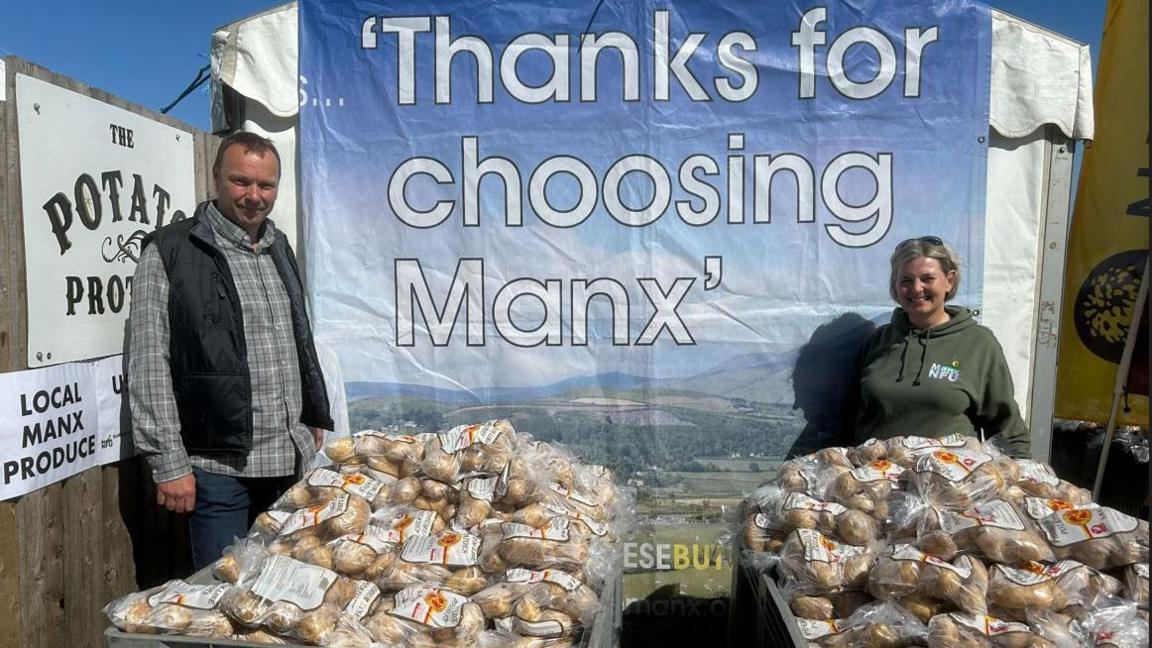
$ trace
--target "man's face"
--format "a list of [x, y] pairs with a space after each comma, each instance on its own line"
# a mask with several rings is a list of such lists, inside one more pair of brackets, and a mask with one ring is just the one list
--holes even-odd
[[278, 194], [279, 165], [273, 152], [258, 153], [246, 150], [243, 145], [232, 145], [225, 151], [214, 179], [217, 193], [216, 203], [222, 215], [248, 232], [254, 240], [261, 226], [274, 206]]

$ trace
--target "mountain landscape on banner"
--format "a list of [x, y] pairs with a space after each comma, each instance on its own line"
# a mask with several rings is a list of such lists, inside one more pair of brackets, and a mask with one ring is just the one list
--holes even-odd
[[796, 356], [795, 352], [783, 354], [758, 353], [738, 356], [697, 375], [678, 378], [651, 378], [615, 372], [569, 378], [552, 384], [539, 387], [493, 387], [470, 390], [453, 390], [420, 385], [383, 382], [350, 382], [345, 385], [348, 400], [377, 397], [403, 396], [438, 400], [450, 403], [496, 403], [514, 401], [526, 401], [572, 395], [577, 397], [593, 393], [606, 396], [617, 390], [635, 390], [654, 393], [667, 392], [688, 392], [702, 395], [774, 403], [792, 402], [791, 375]]

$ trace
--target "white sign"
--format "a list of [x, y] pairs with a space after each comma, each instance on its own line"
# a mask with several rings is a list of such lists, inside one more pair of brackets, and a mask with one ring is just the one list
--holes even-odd
[[92, 363], [75, 363], [33, 370], [3, 374], [0, 383], [0, 498], [6, 499], [28, 493], [80, 472], [99, 465], [99, 406]]
[[116, 462], [134, 455], [134, 447], [131, 441], [131, 422], [127, 407], [124, 355], [117, 355], [90, 363], [92, 367], [97, 394], [99, 413], [99, 463], [103, 465]]
[[124, 387], [122, 355], [96, 361], [63, 364], [50, 367], [0, 374], [0, 501], [18, 497], [94, 467], [116, 462], [134, 453], [130, 440], [130, 426], [122, 411]]
[[122, 353], [125, 321], [129, 311], [130, 284], [144, 235], [163, 225], [191, 215], [195, 206], [193, 134], [158, 123], [147, 118], [32, 77], [16, 75], [15, 103], [18, 123], [28, 311], [28, 366], [33, 367]]

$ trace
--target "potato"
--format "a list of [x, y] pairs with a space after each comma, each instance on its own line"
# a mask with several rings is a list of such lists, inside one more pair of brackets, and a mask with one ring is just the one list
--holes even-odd
[[324, 454], [335, 463], [339, 464], [344, 463], [351, 459], [355, 453], [355, 439], [351, 437], [342, 437], [329, 442], [324, 449]]
[[360, 575], [364, 580], [374, 581], [382, 576], [390, 570], [395, 562], [398, 554], [396, 549], [377, 555], [373, 561], [368, 565]]
[[471, 600], [479, 605], [486, 616], [490, 618], [503, 618], [513, 614], [514, 607], [518, 601], [521, 593], [525, 589], [521, 586], [515, 586], [508, 583], [497, 583], [478, 592], [472, 596]]
[[150, 611], [147, 617], [146, 624], [150, 626], [167, 632], [182, 633], [192, 622], [195, 611], [178, 605], [160, 605]]
[[902, 557], [908, 553], [907, 544], [894, 547], [877, 561], [868, 578], [867, 590], [878, 599], [889, 600], [910, 595], [917, 591], [919, 584], [923, 562], [910, 554], [910, 560]]
[[842, 514], [836, 519], [836, 528], [838, 536], [851, 545], [865, 545], [880, 536], [881, 524], [869, 515], [859, 510], [853, 510]]
[[439, 439], [435, 439], [429, 443], [425, 450], [424, 458], [420, 465], [420, 469], [423, 474], [434, 480], [447, 483], [455, 483], [458, 478], [460, 467], [459, 459], [455, 455], [447, 453], [443, 450]]
[[422, 491], [422, 483], [417, 477], [406, 477], [396, 482], [392, 487], [391, 501], [396, 504], [407, 504], [412, 502]]
[[942, 531], [932, 531], [922, 536], [917, 544], [920, 549], [926, 553], [933, 555], [945, 561], [950, 561], [955, 558], [959, 550], [952, 536]]
[[230, 583], [236, 583], [239, 578], [240, 567], [234, 553], [228, 552], [213, 564], [212, 571], [213, 575], [219, 580]]
[[198, 612], [183, 629], [181, 634], [197, 637], [224, 638], [230, 638], [235, 631], [235, 627], [227, 617], [220, 612], [204, 610]]
[[929, 631], [927, 642], [929, 648], [986, 648], [990, 645], [984, 634], [974, 628], [957, 621], [958, 615], [948, 614], [942, 614], [932, 618], [929, 623]]
[[847, 457], [854, 466], [859, 467], [878, 460], [887, 458], [887, 448], [884, 443], [875, 439], [869, 439], [865, 443], [847, 450]]
[[443, 586], [446, 589], [465, 596], [470, 596], [484, 589], [487, 584], [487, 580], [483, 571], [477, 565], [456, 570], [448, 579]]
[[834, 610], [832, 602], [828, 598], [799, 595], [790, 602], [790, 608], [797, 617], [810, 619], [827, 620], [832, 620], [834, 618]]
[[944, 603], [938, 600], [919, 593], [914, 593], [900, 598], [899, 597], [898, 601], [902, 607], [915, 616], [922, 622], [928, 623], [930, 619], [940, 613], [944, 606]]
[[333, 541], [331, 548], [331, 558], [333, 569], [339, 573], [352, 577], [360, 576], [377, 558], [382, 551], [387, 551], [387, 546], [381, 539], [361, 536], [345, 536]]
[[324, 643], [325, 636], [334, 629], [340, 617], [340, 608], [329, 605], [323, 605], [315, 610], [304, 614], [292, 632], [285, 634], [292, 634], [311, 644], [319, 644]]
[[1063, 609], [1068, 603], [1067, 597], [1052, 575], [1046, 574], [1044, 566], [1038, 563], [1025, 564], [1024, 570], [1002, 565], [993, 565], [989, 571], [989, 585], [987, 595], [989, 603], [1013, 612], [1018, 618], [1026, 608], [1039, 608], [1055, 610]]
[[960, 556], [949, 565], [945, 563], [925, 563], [922, 572], [922, 578], [918, 591], [932, 597], [952, 602], [960, 609], [971, 614], [984, 615], [987, 610], [986, 593], [988, 581], [987, 571], [980, 561], [966, 556]]

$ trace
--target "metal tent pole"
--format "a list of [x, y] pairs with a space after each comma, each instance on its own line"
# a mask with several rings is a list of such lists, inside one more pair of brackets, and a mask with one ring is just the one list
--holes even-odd
[[1117, 371], [1109, 417], [1097, 469], [1093, 491], [1093, 501], [1099, 501], [1104, 473], [1115, 429], [1119, 406], [1126, 382], [1138, 333], [1149, 291], [1149, 275], [1150, 259], [1146, 258], [1145, 265], [1138, 293], [1134, 306], [1134, 310], [1123, 352]]

